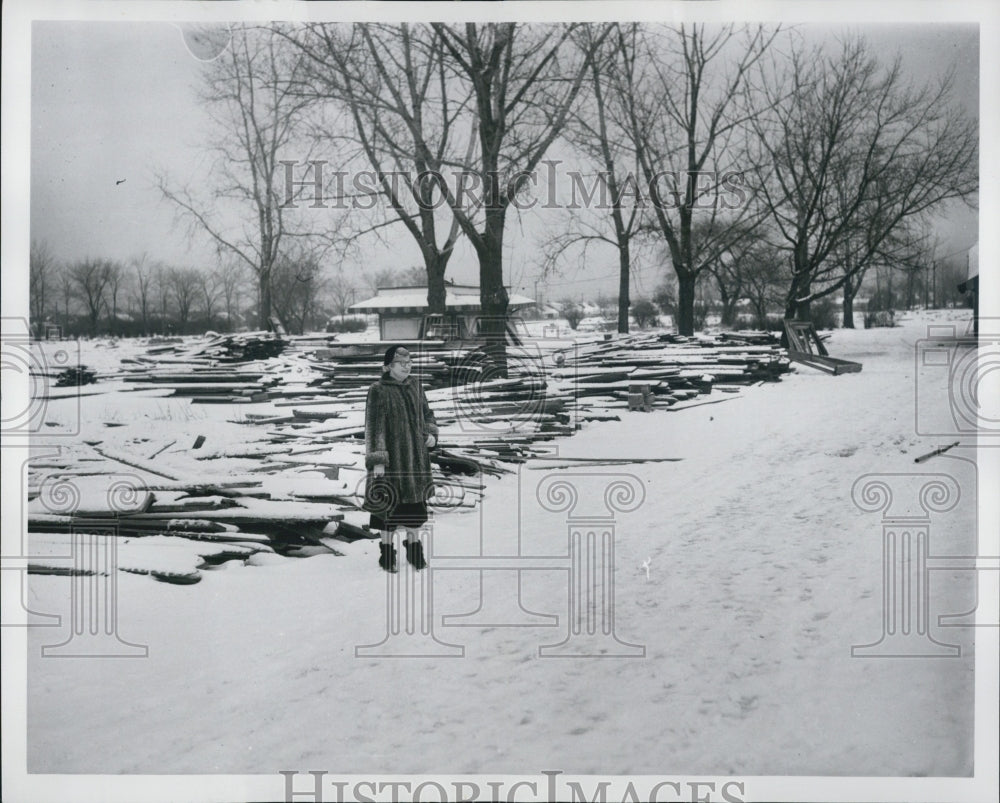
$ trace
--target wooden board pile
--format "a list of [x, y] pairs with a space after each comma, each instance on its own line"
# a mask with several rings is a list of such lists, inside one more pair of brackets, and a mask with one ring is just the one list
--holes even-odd
[[79, 463], [67, 458], [49, 458], [32, 462], [28, 492], [28, 528], [31, 559], [28, 571], [41, 573], [76, 574], [100, 573], [102, 567], [81, 565], [81, 555], [72, 553], [72, 539], [104, 540], [114, 537], [118, 568], [173, 583], [188, 584], [200, 581], [202, 572], [236, 559], [249, 564], [267, 555], [300, 556], [338, 552], [325, 541], [323, 536], [335, 534], [344, 517], [337, 504], [297, 500], [292, 505], [264, 490], [259, 476], [196, 484], [123, 472], [121, 463], [136, 468], [136, 457], [119, 461], [109, 456], [102, 472], [94, 474], [92, 464], [84, 474]]
[[[229, 422], [247, 433], [243, 438], [214, 441], [200, 436], [186, 448], [136, 443], [133, 448], [92, 441], [86, 454], [31, 465], [33, 475], [47, 468], [46, 482], [62, 480], [76, 485], [131, 468], [140, 479], [131, 508], [114, 507], [106, 490], [83, 490], [75, 507], [53, 507], [42, 484], [31, 488], [28, 518], [33, 548], [65, 552], [72, 533], [88, 526], [119, 544], [119, 566], [170, 582], [195, 583], [202, 573], [233, 559], [252, 564], [274, 555], [335, 554], [342, 543], [368, 537], [366, 513], [360, 509], [364, 486], [364, 405], [368, 386], [381, 374], [381, 363], [367, 354], [344, 355], [335, 361], [322, 359], [323, 342], [314, 340], [288, 346], [279, 357], [220, 366], [216, 340], [183, 351], [182, 344], [166, 344], [128, 364], [124, 380], [136, 389], [166, 389], [195, 401], [256, 405]], [[560, 349], [514, 351], [510, 378], [497, 378], [479, 356], [456, 351], [416, 355], [415, 364], [442, 432], [432, 458], [438, 488], [437, 511], [474, 508], [481, 501], [488, 477], [509, 473], [527, 461], [548, 465], [554, 453], [553, 440], [572, 434], [589, 420], [616, 420], [626, 412], [635, 387], [646, 388], [652, 409], [678, 409], [715, 388], [734, 391], [745, 385], [777, 380], [790, 366], [776, 338], [767, 335], [692, 337], [642, 333]], [[63, 571], [66, 561], [35, 560], [34, 571]]]
[[[345, 356], [334, 359], [329, 359], [322, 356], [326, 350], [319, 349], [309, 356], [314, 360], [316, 369], [323, 372], [323, 376], [311, 383], [311, 387], [320, 392], [327, 390], [338, 392], [362, 387], [366, 388], [381, 376], [383, 364], [381, 358], [375, 359], [367, 355]], [[413, 371], [421, 376], [426, 386], [439, 387], [449, 384], [452, 380], [452, 371], [448, 361], [432, 354], [413, 355]]]
[[201, 342], [180, 341], [154, 344], [140, 357], [123, 359], [122, 373], [118, 378], [133, 385], [132, 390], [170, 390], [173, 396], [189, 397], [193, 403], [213, 403], [244, 404], [268, 401], [276, 385], [280, 383], [285, 372], [274, 359], [287, 350], [288, 341], [268, 332], [213, 336]]
[[[122, 380], [135, 384], [134, 390], [149, 390], [154, 385], [172, 390], [172, 395], [191, 397], [194, 403], [254, 403], [274, 399], [354, 398], [382, 374], [381, 354], [373, 354], [372, 344], [347, 345], [332, 358], [333, 336], [278, 337], [270, 332], [215, 336], [204, 343], [172, 342], [152, 345], [144, 356], [124, 360]], [[475, 349], [459, 350], [421, 348], [414, 356], [414, 370], [429, 388], [450, 387], [475, 381], [490, 371], [485, 355]], [[299, 368], [313, 377], [308, 381], [290, 381], [285, 358], [299, 361]]]
[[94, 384], [97, 380], [96, 373], [85, 366], [81, 365], [65, 369], [55, 375], [55, 387], [73, 387], [83, 385]]
[[575, 395], [577, 399], [595, 397], [594, 404], [603, 397], [608, 407], [626, 407], [632, 387], [646, 385], [655, 397], [654, 406], [667, 406], [711, 391], [717, 384], [729, 387], [776, 380], [789, 370], [789, 362], [777, 339], [766, 333], [727, 333], [723, 335], [687, 337], [669, 334], [645, 334], [641, 333], [603, 342], [581, 346], [566, 356], [556, 373], [558, 387], [563, 393]]
[[199, 356], [225, 363], [232, 363], [266, 359], [280, 355], [288, 347], [289, 340], [270, 332], [256, 332], [233, 334], [217, 335], [206, 343], [192, 352], [192, 356]]
[[170, 388], [173, 396], [190, 397], [193, 403], [251, 403], [267, 401], [270, 397], [269, 391], [279, 381], [277, 377], [264, 377], [264, 372], [249, 372], [221, 371], [213, 367], [203, 366], [188, 371], [170, 370], [137, 373], [123, 377], [124, 381], [135, 384], [134, 390], [144, 390]]

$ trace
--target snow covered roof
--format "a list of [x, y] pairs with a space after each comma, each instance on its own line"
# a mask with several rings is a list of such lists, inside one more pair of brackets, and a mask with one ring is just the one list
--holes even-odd
[[[425, 312], [428, 308], [426, 287], [400, 287], [396, 288], [379, 288], [375, 297], [351, 305], [350, 310], [355, 311], [380, 312]], [[470, 286], [448, 285], [446, 289], [446, 308], [450, 311], [458, 312], [463, 311], [475, 312], [480, 310], [480, 291], [478, 287]], [[521, 295], [511, 294], [508, 301], [509, 308], [518, 309], [535, 303], [533, 299]]]

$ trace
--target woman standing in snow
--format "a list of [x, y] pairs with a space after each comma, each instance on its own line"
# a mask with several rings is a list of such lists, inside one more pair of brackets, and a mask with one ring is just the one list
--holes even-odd
[[403, 346], [391, 346], [385, 351], [381, 378], [370, 386], [367, 397], [365, 423], [366, 467], [367, 471], [364, 508], [371, 513], [370, 528], [382, 531], [379, 565], [388, 572], [396, 572], [396, 550], [393, 542], [395, 529], [403, 527], [408, 537], [403, 543], [409, 563], [419, 570], [426, 566], [419, 529], [428, 519], [427, 500], [434, 494], [428, 449], [436, 444], [438, 428], [419, 382], [410, 375], [412, 363], [409, 352]]

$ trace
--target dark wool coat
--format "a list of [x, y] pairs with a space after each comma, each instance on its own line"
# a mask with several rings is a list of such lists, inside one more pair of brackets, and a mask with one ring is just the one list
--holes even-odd
[[[386, 372], [380, 380], [370, 386], [367, 397], [365, 423], [366, 468], [367, 472], [364, 509], [382, 515], [398, 504], [425, 502], [433, 495], [432, 475], [426, 439], [428, 434], [437, 438], [438, 428], [419, 382], [411, 375], [399, 383]], [[378, 463], [386, 466], [385, 476], [376, 482], [371, 472]]]

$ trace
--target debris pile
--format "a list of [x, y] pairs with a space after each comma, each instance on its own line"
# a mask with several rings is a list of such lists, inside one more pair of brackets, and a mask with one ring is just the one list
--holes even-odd
[[87, 368], [88, 367], [83, 365], [67, 368], [55, 375], [55, 387], [62, 387], [79, 386], [93, 384], [97, 382], [96, 372]]
[[[238, 426], [244, 437], [213, 438], [213, 434], [171, 431], [160, 441], [145, 434], [123, 441], [85, 441], [87, 452], [31, 463], [28, 523], [33, 545], [65, 554], [67, 539], [82, 528], [120, 544], [119, 567], [171, 582], [196, 583], [201, 574], [236, 559], [250, 564], [277, 555], [339, 554], [344, 543], [371, 537], [361, 505], [364, 486], [364, 408], [367, 388], [382, 372], [370, 344], [331, 356], [329, 340], [256, 334], [214, 337], [206, 343], [162, 343], [123, 363], [121, 378], [127, 391], [168, 392], [193, 402], [241, 405], [229, 424]], [[634, 410], [681, 409], [713, 389], [733, 393], [750, 384], [778, 380], [790, 365], [775, 337], [760, 333], [688, 337], [641, 333], [597, 342], [508, 348], [509, 370], [504, 377], [484, 351], [473, 349], [415, 353], [414, 366], [442, 432], [431, 457], [438, 494], [431, 504], [439, 513], [478, 506], [488, 478], [515, 471], [520, 463], [563, 468], [552, 441], [574, 433], [589, 421], [616, 420]], [[132, 485], [127, 507], [105, 487], [77, 491], [73, 504], [55, 504], [52, 483], [87, 484], [128, 471]], [[33, 561], [32, 571], [63, 571], [65, 562], [40, 558]]]

